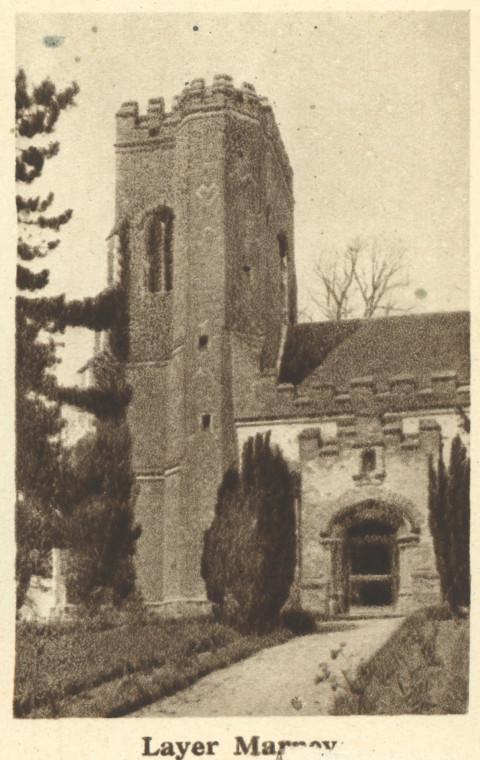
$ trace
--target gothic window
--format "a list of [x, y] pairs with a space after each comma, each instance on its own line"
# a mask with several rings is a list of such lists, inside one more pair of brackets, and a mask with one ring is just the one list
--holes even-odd
[[154, 293], [171, 291], [173, 284], [173, 259], [172, 250], [173, 216], [171, 209], [163, 207], [149, 217], [147, 228], [146, 253], [146, 286], [149, 292]]

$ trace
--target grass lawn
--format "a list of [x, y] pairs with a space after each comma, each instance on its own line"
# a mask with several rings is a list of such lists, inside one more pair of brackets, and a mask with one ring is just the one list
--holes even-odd
[[245, 636], [226, 626], [207, 618], [166, 620], [137, 616], [113, 624], [98, 620], [67, 625], [43, 626], [32, 624], [19, 624], [17, 628], [14, 715], [18, 717], [40, 718], [63, 717], [113, 717], [122, 716], [186, 687], [208, 673], [243, 659], [264, 648], [283, 643], [293, 637], [292, 632], [283, 627], [263, 636]]
[[469, 655], [469, 619], [452, 618], [443, 607], [438, 607], [417, 612], [410, 616], [383, 647], [360, 669], [354, 682], [337, 697], [334, 714], [344, 715], [359, 714], [383, 714], [387, 715], [414, 714], [458, 714], [468, 712]]

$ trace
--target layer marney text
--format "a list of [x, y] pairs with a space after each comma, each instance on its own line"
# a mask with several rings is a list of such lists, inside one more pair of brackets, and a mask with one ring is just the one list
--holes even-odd
[[[249, 755], [254, 756], [277, 755], [282, 752], [288, 747], [304, 746], [315, 747], [319, 749], [333, 750], [338, 741], [314, 740], [308, 742], [301, 740], [261, 740], [260, 735], [254, 735], [248, 740], [242, 736], [235, 736], [234, 756]], [[175, 760], [183, 760], [190, 751], [194, 756], [215, 755], [215, 747], [219, 746], [219, 741], [162, 741], [156, 747], [152, 747], [152, 737], [142, 737], [143, 745], [142, 756], [166, 756], [175, 757]]]

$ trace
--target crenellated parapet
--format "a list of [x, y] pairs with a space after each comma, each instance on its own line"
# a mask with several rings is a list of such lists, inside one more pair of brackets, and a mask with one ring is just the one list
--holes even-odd
[[156, 98], [148, 100], [147, 114], [140, 114], [138, 103], [133, 101], [124, 103], [117, 113], [117, 150], [137, 148], [150, 149], [160, 146], [167, 147], [174, 145], [178, 128], [185, 120], [222, 111], [229, 111], [257, 122], [273, 145], [278, 158], [285, 173], [291, 182], [292, 172], [290, 165], [271, 106], [267, 98], [257, 95], [255, 88], [252, 84], [244, 82], [240, 88], [235, 87], [231, 75], [216, 75], [212, 84], [207, 86], [204, 79], [194, 79], [183, 89], [182, 93], [174, 98], [171, 111], [166, 113], [164, 98]]
[[[352, 454], [358, 465], [352, 473], [352, 479], [359, 484], [384, 481], [385, 476], [385, 452], [400, 454], [422, 450], [426, 455], [438, 453], [442, 438], [448, 435], [448, 427], [452, 428], [448, 420], [446, 430], [442, 432], [442, 424], [438, 421], [443, 417], [428, 416], [428, 412], [411, 416], [407, 413], [389, 412], [378, 419], [365, 424], [365, 418], [353, 415], [341, 415], [337, 417], [325, 417], [311, 423], [302, 430], [298, 436], [300, 459], [304, 461], [333, 456], [344, 460]], [[367, 457], [371, 457], [370, 464]]]
[[165, 114], [164, 98], [155, 98], [148, 101], [147, 113], [140, 115], [137, 101], [124, 102], [116, 114], [116, 151], [127, 149], [146, 147], [152, 149], [159, 146], [172, 148], [175, 143], [175, 129], [179, 121], [174, 112]]
[[[454, 408], [470, 406], [470, 386], [459, 379], [455, 371], [444, 371], [431, 373], [429, 384], [420, 386], [416, 377], [412, 373], [393, 376], [378, 384], [373, 376], [352, 378], [347, 386], [336, 387], [333, 383], [320, 382], [312, 376], [291, 391], [294, 405], [307, 411], [331, 414], [358, 414], [376, 416], [391, 412], [416, 411], [424, 409], [443, 408]], [[279, 385], [278, 390], [283, 393], [283, 385]]]

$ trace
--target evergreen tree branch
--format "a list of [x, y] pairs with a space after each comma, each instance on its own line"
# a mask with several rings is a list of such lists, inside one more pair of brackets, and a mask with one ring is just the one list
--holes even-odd
[[57, 155], [59, 150], [59, 143], [55, 142], [46, 147], [39, 147], [32, 145], [20, 151], [20, 155], [16, 157], [16, 181], [29, 184], [41, 175], [45, 161]]
[[72, 216], [73, 210], [69, 209], [57, 216], [48, 218], [41, 215], [33, 219], [29, 219], [21, 220], [21, 224], [29, 226], [37, 226], [41, 229], [51, 229], [58, 232], [59, 227], [69, 222]]
[[19, 264], [17, 266], [17, 273], [16, 282], [18, 289], [24, 291], [26, 290], [33, 291], [44, 288], [48, 284], [49, 278], [49, 272], [46, 268], [40, 272], [36, 273], [33, 272]]
[[98, 331], [108, 330], [114, 327], [122, 312], [124, 299], [122, 290], [118, 287], [106, 289], [96, 296], [78, 300], [65, 301], [65, 295], [55, 297], [28, 299], [19, 297], [24, 311], [30, 318], [38, 320], [44, 326], [49, 325], [49, 329], [60, 332], [64, 331], [66, 327], [83, 327]]
[[57, 93], [54, 84], [48, 79], [44, 80], [41, 84], [33, 88], [33, 94], [28, 93], [26, 74], [23, 70], [19, 70], [16, 77], [16, 127], [18, 135], [30, 139], [39, 134], [52, 132], [61, 112], [75, 104], [75, 97], [79, 92], [79, 87], [75, 82], [70, 86]]
[[126, 387], [116, 389], [114, 388], [100, 389], [95, 387], [85, 389], [74, 386], [68, 387], [62, 386], [58, 386], [50, 393], [49, 397], [59, 402], [77, 407], [79, 409], [95, 415], [99, 420], [114, 419], [118, 419], [123, 416], [126, 408], [131, 399], [131, 389]]
[[16, 205], [18, 213], [23, 211], [36, 212], [43, 212], [53, 203], [54, 197], [54, 193], [50, 192], [46, 198], [42, 201], [38, 196], [35, 198], [25, 198], [20, 195], [16, 195]]

